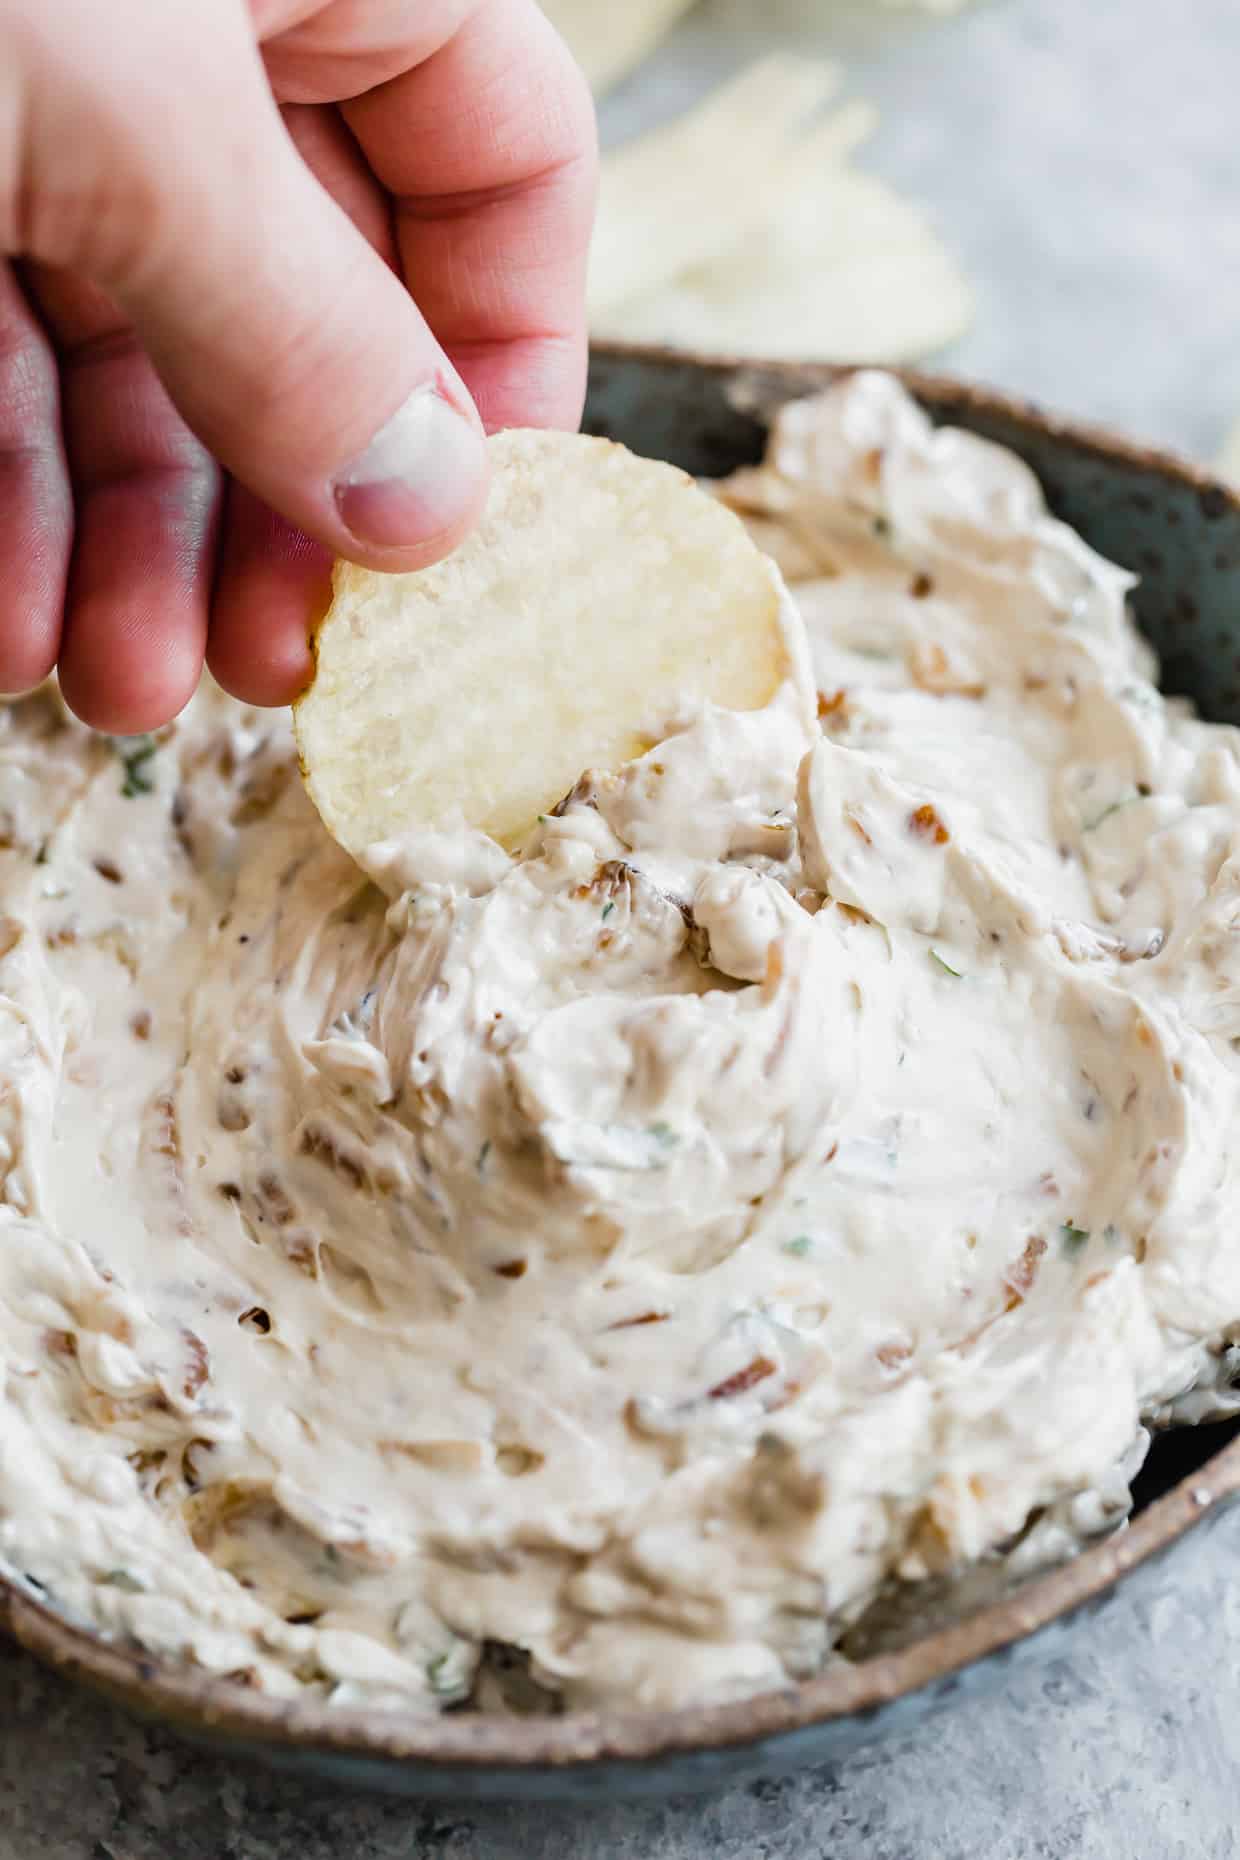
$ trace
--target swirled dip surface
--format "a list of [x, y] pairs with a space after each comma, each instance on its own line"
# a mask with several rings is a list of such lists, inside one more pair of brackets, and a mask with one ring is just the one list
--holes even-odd
[[677, 1704], [775, 1686], [817, 1669], [881, 1593], [985, 1558], [1053, 1555], [1120, 1517], [1147, 1421], [1202, 1412], [1225, 1381], [1239, 1312], [1240, 766], [1237, 735], [1160, 698], [1124, 608], [1127, 579], [1049, 517], [1025, 468], [974, 438], [931, 429], [891, 381], [869, 374], [782, 415], [767, 464], [723, 488], [783, 563], [807, 631], [817, 703], [802, 680], [762, 712], [680, 715], [641, 761], [581, 783], [517, 857], [451, 828], [373, 850], [370, 880], [330, 842], [297, 783], [284, 722], [205, 694], [154, 749], [90, 738], [46, 694], [7, 709], [0, 744], [0, 1159], [0, 1553], [72, 1618], [265, 1688], [429, 1709], [487, 1690], [485, 1645], [524, 1649], [534, 1683], [572, 1704]]

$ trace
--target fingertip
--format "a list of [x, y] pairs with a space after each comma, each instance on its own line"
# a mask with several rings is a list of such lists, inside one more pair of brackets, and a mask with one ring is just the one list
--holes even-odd
[[72, 503], [59, 446], [19, 446], [7, 450], [0, 441], [0, 557], [6, 566], [0, 597], [0, 692], [15, 696], [34, 689], [53, 671], [59, 649], [74, 520]]
[[4, 570], [0, 598], [0, 692], [15, 696], [37, 687], [52, 671], [58, 653], [74, 524], [74, 509], [61, 436], [58, 374], [49, 342], [11, 268], [0, 260], [0, 557]]
[[0, 662], [0, 696], [7, 698], [20, 697], [35, 690], [46, 681], [56, 667], [58, 637], [43, 646], [36, 655], [28, 640], [6, 642]]
[[225, 652], [208, 654], [208, 668], [220, 687], [241, 703], [259, 708], [280, 708], [294, 703], [309, 683], [314, 669], [307, 633], [299, 630], [296, 634], [289, 632], [271, 640], [262, 658], [239, 660]]
[[458, 389], [463, 406], [458, 406], [435, 383], [421, 383], [381, 427], [361, 454], [338, 474], [333, 487], [334, 505], [346, 532], [341, 552], [372, 567], [420, 567], [444, 554], [475, 521], [485, 500], [489, 471], [484, 430], [472, 406]]
[[5, 534], [17, 530], [15, 565], [0, 608], [0, 692], [7, 696], [23, 695], [43, 683], [55, 668], [60, 642], [68, 551], [67, 535], [72, 532], [70, 518], [63, 546], [58, 544], [52, 561], [45, 565], [38, 559], [37, 545], [22, 553], [32, 542], [31, 529], [6, 521], [0, 527]]
[[308, 639], [331, 597], [332, 551], [299, 530], [234, 481], [229, 488], [219, 568], [213, 595], [207, 653], [208, 669], [220, 685], [241, 702], [269, 708], [290, 703], [305, 688], [314, 670]]
[[202, 673], [207, 626], [207, 599], [218, 502], [218, 482], [208, 460], [200, 458], [189, 469], [143, 465], [126, 442], [109, 462], [117, 477], [85, 489], [79, 513], [59, 658], [60, 687], [71, 710], [91, 727], [114, 735], [149, 732], [173, 720], [191, 699]]
[[486, 502], [487, 485], [484, 484], [474, 499], [452, 523], [416, 544], [382, 547], [350, 537], [340, 552], [344, 560], [380, 573], [394, 574], [415, 572], [433, 565], [452, 553], [473, 529], [480, 518]]
[[171, 642], [155, 661], [139, 664], [132, 659], [119, 670], [109, 646], [115, 618], [110, 612], [93, 616], [87, 611], [80, 620], [88, 637], [75, 649], [70, 638], [60, 658], [59, 685], [68, 707], [81, 721], [97, 731], [119, 736], [148, 733], [174, 720], [192, 698], [202, 671], [201, 647], [188, 635]]

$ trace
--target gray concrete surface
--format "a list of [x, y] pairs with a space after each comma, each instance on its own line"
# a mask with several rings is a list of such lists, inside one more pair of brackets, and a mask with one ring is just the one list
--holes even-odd
[[[704, 1801], [590, 1810], [422, 1807], [317, 1792], [193, 1752], [77, 1694], [10, 1650], [0, 1649], [0, 1860], [544, 1860], [1113, 1860], [1221, 1860], [1239, 1851], [1230, 1822], [1240, 1810], [1240, 1515], [1179, 1549], [1151, 1601], [1144, 1593], [1080, 1628], [1067, 1659], [1012, 1675], [991, 1697], [944, 1710], [912, 1737], [867, 1751], [845, 1766]], [[667, 111], [774, 37], [821, 44], [824, 14], [833, 11], [832, 42], [849, 57], [854, 89], [886, 106], [872, 162], [925, 199], [982, 288], [979, 327], [943, 364], [1035, 394], [1049, 404], [1210, 456], [1240, 403], [1240, 12], [1234, 0], [994, 0], [977, 12], [932, 28], [800, 0], [706, 0], [640, 87], [629, 85], [607, 106], [605, 128], [613, 136]]]

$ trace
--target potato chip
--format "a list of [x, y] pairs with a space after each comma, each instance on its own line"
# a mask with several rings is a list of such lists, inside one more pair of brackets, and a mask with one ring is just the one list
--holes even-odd
[[[831, 63], [780, 52], [761, 58], [676, 118], [608, 152], [602, 161], [598, 213], [590, 254], [588, 290], [592, 330], [627, 303], [658, 289], [685, 269], [705, 263], [745, 242], [747, 228], [759, 223], [781, 196], [783, 163], [840, 85], [840, 71]], [[850, 113], [842, 135], [845, 150], [866, 127]]]
[[802, 183], [790, 185], [782, 203], [749, 232], [748, 240], [695, 269], [689, 268], [653, 292], [595, 317], [591, 332], [599, 339], [677, 346], [768, 358], [821, 358], [872, 365], [914, 361], [957, 340], [971, 324], [974, 305], [970, 287], [923, 214], [877, 178], [842, 164], [806, 166]]
[[338, 564], [333, 602], [314, 639], [316, 675], [293, 712], [307, 790], [332, 835], [353, 854], [414, 828], [466, 823], [515, 848], [588, 768], [612, 769], [650, 748], [687, 702], [709, 700], [734, 709], [756, 709], [770, 700], [793, 666], [779, 572], [751, 543], [740, 520], [675, 467], [636, 456], [608, 440], [548, 432], [508, 431], [490, 440], [493, 478], [482, 523], [450, 557], [421, 572], [391, 576]]

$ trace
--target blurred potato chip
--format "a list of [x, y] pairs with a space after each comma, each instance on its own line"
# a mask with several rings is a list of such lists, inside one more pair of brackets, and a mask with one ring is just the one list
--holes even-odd
[[604, 154], [589, 277], [589, 326], [595, 339], [675, 346], [718, 353], [876, 364], [918, 359], [955, 341], [973, 320], [973, 292], [925, 213], [852, 162], [878, 120], [873, 107], [857, 101], [837, 106], [840, 72], [824, 60], [779, 51], [756, 61], [675, 119]]
[[636, 456], [608, 440], [556, 433], [512, 430], [490, 440], [493, 478], [481, 524], [449, 558], [421, 572], [389, 576], [338, 564], [332, 603], [314, 639], [315, 677], [293, 712], [307, 790], [332, 835], [353, 854], [412, 829], [462, 820], [514, 848], [589, 768], [613, 768], [648, 749], [686, 700], [710, 700], [733, 709], [756, 709], [770, 700], [789, 668], [779, 573], [751, 542], [740, 520], [675, 467]]
[[543, 0], [542, 8], [565, 39], [597, 92], [606, 89], [639, 64], [661, 41], [690, 6], [693, 0], [623, 0], [622, 4], [606, 4], [606, 0]]
[[1237, 418], [1227, 431], [1217, 462], [1217, 467], [1221, 474], [1235, 484], [1240, 484], [1240, 418]]

